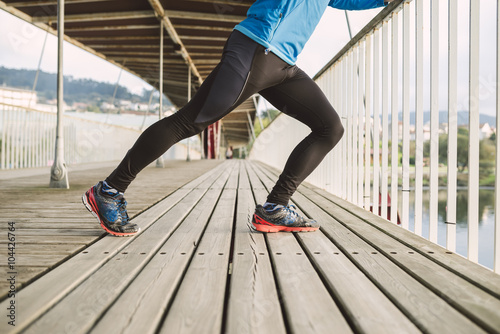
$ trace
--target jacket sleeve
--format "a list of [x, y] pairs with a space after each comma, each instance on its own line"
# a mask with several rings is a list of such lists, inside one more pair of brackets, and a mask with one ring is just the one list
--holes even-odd
[[383, 0], [330, 0], [329, 6], [337, 9], [348, 10], [362, 10], [375, 8], [380, 7], [385, 5]]

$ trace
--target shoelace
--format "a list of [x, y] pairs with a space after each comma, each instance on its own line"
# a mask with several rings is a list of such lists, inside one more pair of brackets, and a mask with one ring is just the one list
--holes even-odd
[[129, 221], [129, 219], [128, 214], [126, 210], [127, 202], [124, 198], [122, 198], [119, 200], [118, 207], [119, 213], [121, 217], [121, 225], [124, 225], [128, 223]]
[[297, 209], [295, 205], [287, 205], [284, 209], [287, 213], [287, 218], [296, 220], [294, 219], [299, 216], [298, 214], [295, 210]]

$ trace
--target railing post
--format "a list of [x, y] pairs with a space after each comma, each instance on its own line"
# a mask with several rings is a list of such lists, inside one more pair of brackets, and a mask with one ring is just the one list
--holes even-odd
[[51, 188], [69, 188], [67, 169], [64, 159], [64, 149], [63, 126], [64, 101], [63, 98], [63, 54], [64, 32], [64, 0], [58, 0], [58, 22], [57, 26], [58, 38], [58, 62], [57, 85], [57, 125], [56, 129], [55, 158], [51, 170], [51, 174], [49, 186]]
[[7, 130], [6, 124], [7, 116], [6, 118], [7, 111], [5, 107], [4, 107], [2, 111], [2, 126], [3, 128], [1, 132], [2, 132], [1, 152], [0, 163], [0, 169], [5, 169], [6, 167], [6, 162], [5, 164], [6, 156], [5, 152], [6, 148], [6, 128]]
[[365, 128], [365, 185], [364, 195], [365, 199], [364, 202], [366, 210], [370, 211], [371, 175], [371, 136], [370, 132], [371, 124], [371, 108], [372, 104], [371, 95], [371, 62], [372, 64], [371, 53], [372, 37], [369, 33], [366, 37], [365, 48], [365, 95], [365, 118], [364, 122]]
[[[500, 273], [500, 177], [496, 177], [495, 184], [495, 226], [494, 249], [494, 263], [493, 268], [496, 273]], [[499, 175], [500, 171], [500, 138], [498, 129], [500, 129], [500, 85], [497, 84], [496, 89], [496, 126], [497, 130], [496, 137], [496, 175]], [[500, 0], [497, 0], [497, 50], [496, 71], [497, 81], [500, 81]]]
[[258, 114], [258, 106], [257, 95], [253, 95], [252, 98], [252, 99], [256, 113], [256, 115], [258, 118], [261, 129], [262, 132], [264, 129], [264, 128], [261, 116], [262, 115]]
[[[191, 99], [191, 68], [189, 65], [188, 70], [188, 83], [187, 94], [187, 98], [188, 104]], [[190, 138], [187, 138], [187, 154], [186, 161], [191, 161], [190, 152]]]
[[438, 208], [438, 173], [439, 165], [438, 161], [439, 157], [439, 0], [431, 0], [431, 54], [430, 75], [431, 79], [430, 84], [430, 125], [431, 129], [430, 148], [430, 182], [429, 225], [429, 240], [437, 244]]
[[352, 106], [351, 116], [352, 130], [352, 142], [351, 147], [352, 149], [350, 153], [352, 156], [352, 202], [359, 205], [357, 202], [358, 196], [357, 192], [358, 190], [358, 166], [358, 159], [357, 151], [358, 147], [357, 143], [358, 137], [358, 112], [357, 104], [358, 100], [357, 97], [359, 86], [358, 88], [359, 66], [358, 56], [359, 52], [359, 43], [353, 46], [353, 56], [352, 79], [352, 92], [351, 96]]
[[423, 62], [424, 64], [423, 50], [424, 8], [424, 4], [423, 0], [416, 0], [416, 24], [415, 51], [416, 53], [415, 58], [416, 62], [415, 67], [415, 86], [416, 93], [415, 102], [415, 187], [414, 222], [414, 233], [420, 236], [422, 235], [423, 187], [423, 143], [424, 139], [423, 126], [423, 91], [424, 87], [423, 76], [424, 69]]
[[478, 232], [479, 210], [479, 112], [479, 99], [478, 95], [480, 90], [479, 79], [479, 43], [480, 35], [479, 30], [480, 6], [480, 2], [476, 0], [470, 0], [470, 54], [469, 59], [470, 63], [469, 86], [469, 148], [468, 171], [468, 247], [468, 259], [474, 262], [478, 262]]
[[[364, 115], [363, 116], [364, 108], [364, 104], [365, 86], [364, 82], [365, 64], [365, 58], [364, 45], [363, 41], [360, 41], [359, 54], [359, 66], [358, 87], [359, 87], [357, 99], [358, 99], [358, 117], [359, 121], [358, 128], [358, 158], [359, 162], [358, 169], [359, 178], [358, 185], [358, 205], [363, 208], [364, 204], [364, 168], [365, 164], [370, 162], [364, 162], [364, 151], [363, 153], [364, 145], [363, 141], [364, 135], [364, 121], [363, 123]], [[338, 168], [343, 169], [342, 164]]]
[[448, 30], [449, 34], [448, 75], [448, 167], [448, 182], [447, 201], [446, 234], [446, 246], [448, 250], [455, 252], [456, 248], [456, 217], [457, 161], [457, 70], [458, 72], [457, 57], [458, 52], [457, 47], [458, 38], [457, 36], [458, 22], [457, 17], [458, 11], [457, 0], [449, 0], [449, 28]]
[[410, 5], [408, 2], [404, 2], [403, 7], [403, 57], [402, 61], [403, 69], [403, 97], [402, 101], [403, 105], [403, 113], [402, 156], [402, 222], [402, 228], [409, 229], [409, 205], [410, 185], [409, 178], [410, 168], [409, 164], [410, 148], [410, 65], [409, 67], [410, 59]]
[[373, 195], [372, 202], [374, 214], [379, 215], [380, 176], [380, 169], [379, 146], [380, 133], [379, 129], [380, 115], [380, 32], [378, 27], [376, 27], [373, 33], [374, 44], [373, 55], [373, 129], [372, 133], [373, 151]]
[[399, 170], [398, 163], [398, 150], [399, 132], [398, 115], [399, 101], [398, 97], [399, 87], [399, 34], [398, 13], [394, 12], [392, 14], [392, 32], [391, 59], [392, 63], [391, 74], [391, 140], [392, 147], [391, 148], [391, 167], [392, 171], [391, 176], [391, 212], [390, 219], [392, 223], [397, 224], [398, 196], [398, 182], [399, 184], [398, 175]]
[[[164, 25], [163, 20], [164, 19], [160, 20], [160, 44], [159, 75], [159, 120], [163, 119], [162, 118], [163, 106], [163, 59], [164, 37]], [[163, 158], [161, 155], [156, 161], [156, 167], [159, 168], [163, 168], [164, 166]]]
[[[343, 128], [347, 130], [346, 112], [346, 105], [347, 101], [346, 94], [346, 85], [342, 84], [340, 86], [341, 110], [341, 119], [343, 124]], [[347, 142], [346, 137], [347, 133], [345, 131], [341, 142], [342, 144], [341, 156], [342, 166], [347, 166]], [[347, 188], [347, 173], [346, 168], [342, 168], [342, 177], [341, 182], [342, 186], [341, 197], [346, 200]], [[344, 54], [340, 61], [341, 63], [341, 81], [342, 83], [346, 82], [347, 72], [347, 56]]]
[[251, 133], [251, 135], [254, 141], [255, 141], [256, 137], [254, 128], [252, 122], [249, 112], [248, 111], [246, 112], [248, 120]]
[[351, 48], [347, 55], [347, 70], [346, 74], [347, 76], [346, 81], [347, 93], [346, 122], [345, 135], [347, 147], [346, 149], [347, 157], [347, 200], [352, 202], [352, 187], [353, 183], [352, 166], [352, 106], [352, 83], [351, 85], [353, 74], [353, 51]]
[[389, 30], [389, 24], [387, 20], [384, 20], [382, 24], [382, 156], [381, 198], [382, 196], [381, 205], [381, 216], [385, 219], [387, 219], [388, 197], [388, 144], [389, 132], [388, 123], [389, 101], [389, 95], [390, 91], [389, 82], [389, 38], [388, 34]]

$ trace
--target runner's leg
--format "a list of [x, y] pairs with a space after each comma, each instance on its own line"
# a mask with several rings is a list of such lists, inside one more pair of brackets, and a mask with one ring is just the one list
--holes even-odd
[[282, 173], [267, 200], [269, 202], [283, 205], [287, 205], [290, 198], [300, 184], [320, 163], [326, 155], [340, 140], [344, 131], [340, 118], [316, 83], [299, 68], [294, 67], [289, 79], [278, 85], [261, 91], [260, 94], [281, 111], [309, 126], [312, 132], [297, 145], [290, 155]]
[[120, 192], [124, 192], [140, 171], [163, 154], [173, 145], [183, 139], [199, 133], [209, 125], [221, 118], [254, 93], [245, 88], [255, 51], [260, 46], [240, 33], [233, 33], [227, 43], [220, 63], [203, 83], [191, 101], [176, 113], [157, 122], [144, 131], [115, 170], [107, 177], [106, 182]]

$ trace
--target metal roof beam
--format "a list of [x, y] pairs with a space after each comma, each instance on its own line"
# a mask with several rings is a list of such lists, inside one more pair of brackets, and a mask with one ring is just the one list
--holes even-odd
[[[228, 127], [226, 126], [224, 127], [226, 132], [243, 132], [248, 133], [248, 128], [244, 127], [246, 128], [240, 128]], [[247, 122], [249, 121], [245, 122], [245, 123], [249, 123]], [[223, 122], [225, 122], [224, 119]]]
[[252, 108], [250, 109], [243, 109], [237, 108], [235, 109], [230, 113], [232, 113], [249, 112], [253, 112], [256, 110]]
[[[158, 46], [155, 44], [148, 45], [126, 44], [94, 44], [88, 43], [87, 46], [96, 49], [153, 49], [157, 50]], [[172, 46], [166, 45], [165, 44], [164, 49], [164, 50], [169, 51], [173, 50]]]
[[210, 49], [210, 50], [214, 49], [221, 50], [222, 52], [223, 47], [222, 45], [218, 46], [210, 45], [202, 45], [192, 44], [188, 44], [187, 47], [191, 49]]
[[[158, 59], [154, 58], [133, 57], [108, 57], [111, 59], [115, 61], [124, 62], [124, 61], [128, 63], [129, 62], [138, 62], [147, 63], [158, 64]], [[164, 62], [166, 64], [184, 64], [184, 61], [180, 59], [165, 59]]]
[[159, 0], [148, 0], [153, 9], [156, 14], [163, 22], [166, 30], [173, 42], [179, 46], [179, 52], [182, 56], [191, 70], [194, 76], [198, 78], [199, 83], [201, 84], [203, 80], [202, 79], [200, 74], [199, 74], [195, 64], [193, 62], [181, 39], [178, 35], [176, 31], [169, 18], [170, 15], [164, 9], [162, 5]]
[[[57, 5], [57, 0], [39, 0], [35, 1], [27, 1], [11, 3], [9, 4], [17, 8], [27, 7], [44, 6], [53, 5]], [[65, 0], [65, 4], [68, 5], [74, 4], [81, 3], [100, 2], [113, 1], [115, 0]]]
[[233, 22], [238, 23], [245, 19], [245, 16], [235, 15], [217, 14], [213, 13], [191, 12], [187, 11], [165, 10], [166, 14], [171, 18], [187, 19], [200, 20], [205, 20], [223, 22]]
[[227, 37], [221, 37], [203, 36], [198, 35], [196, 36], [183, 35], [178, 37], [182, 38], [180, 39], [187, 40], [200, 40], [219, 41], [223, 41], [223, 42], [227, 40]]
[[223, 122], [227, 124], [245, 124], [249, 122], [246, 120], [235, 120], [227, 119], [223, 118]]
[[139, 40], [143, 41], [146, 40], [150, 40], [155, 41], [152, 43], [158, 43], [156, 42], [160, 39], [156, 36], [104, 36], [82, 37], [78, 37], [78, 40], [83, 42], [92, 41], [128, 41]]
[[179, 99], [184, 100], [187, 104], [187, 93], [185, 96], [183, 95], [173, 93], [169, 92], [165, 92], [166, 95], [170, 97]]
[[226, 27], [217, 27], [205, 25], [194, 25], [176, 24], [175, 27], [177, 29], [184, 29], [195, 30], [200, 31], [198, 30], [217, 31], [230, 32], [234, 29], [231, 27], [232, 28]]
[[[65, 15], [65, 23], [78, 22], [98, 21], [113, 20], [131, 19], [146, 18], [150, 18], [155, 17], [155, 13], [152, 11], [129, 11], [125, 12], [93, 13]], [[57, 18], [56, 16], [33, 16], [33, 22], [56, 22]]]
[[65, 28], [65, 31], [73, 32], [96, 31], [103, 31], [120, 30], [124, 30], [155, 29], [159, 29], [161, 25], [122, 25], [118, 26], [103, 26], [81, 27], [71, 27]]
[[192, 1], [199, 2], [223, 4], [228, 5], [236, 6], [240, 5], [245, 5], [249, 6], [253, 4], [254, 1], [245, 1], [247, 2], [240, 0], [183, 0], [186, 1]]

